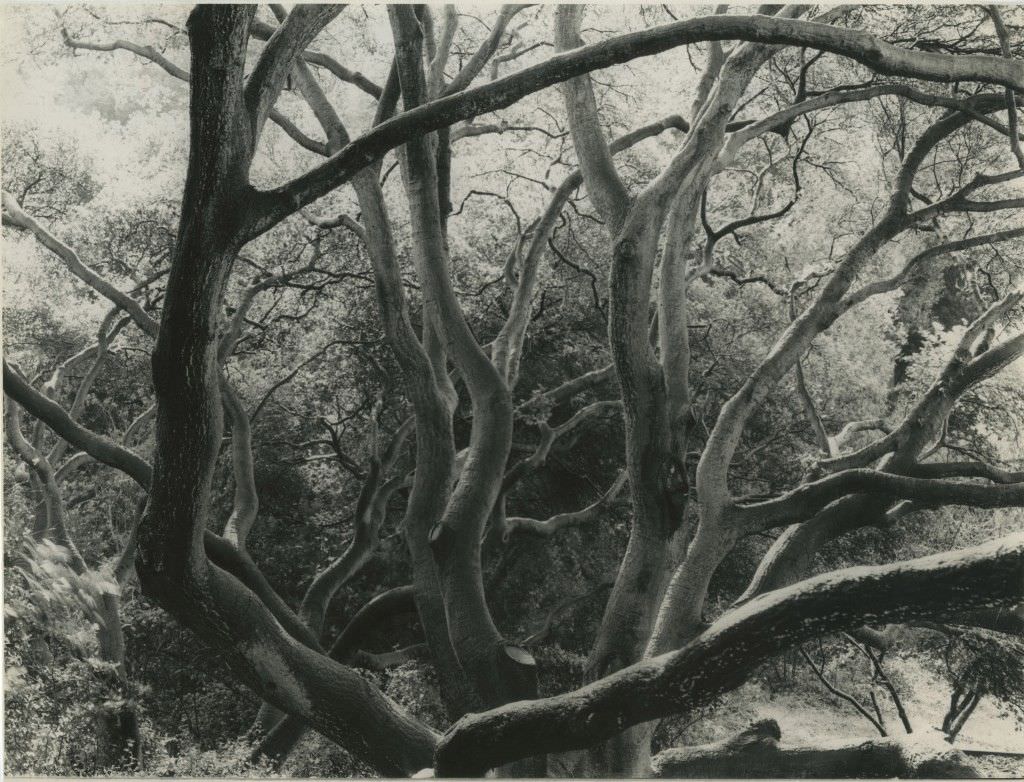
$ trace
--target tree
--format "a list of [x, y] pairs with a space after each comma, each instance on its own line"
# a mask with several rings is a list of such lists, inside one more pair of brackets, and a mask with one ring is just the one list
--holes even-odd
[[[543, 773], [545, 754], [588, 749], [590, 774], [647, 772], [656, 720], [702, 706], [740, 683], [767, 657], [822, 634], [850, 630], [870, 639], [873, 624], [954, 617], [1014, 605], [1024, 599], [1024, 544], [1019, 533], [969, 550], [811, 576], [814, 553], [846, 534], [945, 506], [1020, 507], [1024, 494], [1020, 475], [984, 461], [957, 461], [947, 437], [957, 404], [1024, 353], [1024, 334], [1004, 336], [1022, 310], [1010, 263], [981, 295], [986, 305], [964, 330], [931, 386], [890, 422], [845, 421], [833, 436], [818, 413], [803, 365], [807, 351], [849, 311], [912, 284], [930, 260], [1019, 240], [1024, 230], [1004, 217], [1024, 204], [1012, 188], [1024, 172], [1016, 115], [1024, 73], [999, 10], [986, 10], [985, 53], [964, 53], [959, 27], [926, 48], [902, 45], [901, 28], [863, 8], [763, 7], [757, 15], [718, 14], [670, 22], [583, 45], [582, 6], [554, 11], [554, 55], [500, 78], [472, 85], [523, 51], [510, 24], [523, 7], [504, 6], [482, 44], [453, 63], [459, 15], [447, 7], [439, 26], [425, 5], [388, 8], [394, 51], [386, 81], [380, 86], [310, 46], [343, 14], [343, 6], [272, 7], [275, 23], [260, 21], [255, 6], [200, 5], [188, 16], [189, 70], [149, 46], [63, 37], [70, 49], [133, 52], [189, 84], [189, 158], [159, 315], [95, 271], [5, 192], [4, 224], [27, 231], [151, 339], [155, 426], [151, 460], [76, 421], [77, 411], [36, 388], [15, 365], [4, 365], [4, 393], [76, 449], [130, 476], [148, 492], [134, 564], [144, 593], [221, 654], [233, 674], [265, 701], [263, 726], [286, 714], [268, 737], [289, 744], [304, 723], [384, 774], [476, 775], [497, 767], [518, 775]], [[383, 334], [401, 377], [409, 418], [380, 450], [377, 404], [369, 415], [369, 465], [362, 474], [354, 548], [316, 579], [298, 613], [273, 589], [246, 548], [247, 534], [259, 516], [250, 418], [226, 373], [258, 294], [314, 277], [321, 289], [334, 274], [312, 234], [312, 261], [251, 282], [230, 314], [221, 303], [249, 251], [303, 221], [322, 233], [342, 228], [354, 233], [370, 261]], [[490, 343], [477, 339], [457, 289], [449, 222], [458, 141], [508, 129], [475, 121], [557, 84], [578, 166], [552, 191], [541, 215], [518, 230], [504, 268], [507, 308]], [[629, 539], [587, 662], [587, 688], [539, 699], [535, 658], [498, 629], [483, 574], [489, 547], [525, 529], [549, 531], [601, 517], [627, 483], [630, 489]], [[782, 281], [762, 263], [751, 273], [717, 259], [727, 238], [788, 215], [802, 195], [801, 169], [822, 111], [870, 101], [899, 106], [898, 148], [883, 206], [824, 270]], [[408, 714], [348, 665], [323, 646], [323, 616], [331, 596], [370, 554], [387, 501], [408, 479], [396, 466], [406, 439], [416, 442], [402, 526], [410, 557], [414, 603], [453, 724], [444, 735]], [[609, 367], [599, 366], [517, 403], [516, 394], [542, 264], [553, 243], [565, 208], [582, 183], [606, 235]], [[761, 283], [793, 319], [753, 366], [737, 368], [704, 431], [691, 383], [693, 290], [704, 280], [724, 278], [741, 287]], [[510, 491], [544, 465], [557, 441], [621, 406], [625, 437], [623, 472], [584, 510], [540, 520], [505, 514]], [[687, 120], [674, 115], [608, 142], [592, 74], [598, 70], [705, 41], [708, 55]], [[748, 428], [791, 372], [818, 451], [789, 489], [751, 498], [735, 492], [733, 471]], [[713, 624], [705, 621], [712, 579], [743, 539], [781, 528], [745, 591]], [[260, 147], [269, 120], [320, 161], [282, 185], [257, 186]], [[627, 184], [614, 156], [672, 128], [682, 139], [662, 168]], [[320, 78], [325, 71], [376, 99], [371, 128], [352, 139]], [[392, 150], [398, 159], [418, 301], [410, 306], [394, 209], [384, 197], [382, 163]], [[729, 172], [742, 165], [768, 165], [758, 179], [776, 191], [731, 221]], [[234, 502], [218, 536], [214, 483], [226, 419], [230, 423]], [[355, 191], [360, 218], [318, 219], [305, 209], [347, 184]], [[615, 377], [621, 399], [598, 399], [556, 425], [544, 412]], [[816, 78], [811, 67], [826, 56], [856, 60], [872, 74], [868, 84], [843, 84], [835, 67]], [[294, 91], [320, 128], [320, 142], [282, 113], [284, 91]], [[529, 456], [512, 464], [515, 429], [525, 421], [541, 433]], [[769, 133], [786, 147], [789, 198], [780, 199]], [[905, 257], [876, 280], [864, 281], [897, 243]], [[345, 465], [340, 439], [329, 423], [332, 447]], [[951, 165], [937, 152], [969, 149]], [[253, 40], [265, 42], [253, 60], [247, 54]], [[17, 452], [40, 472], [29, 449]], [[923, 250], [909, 236], [928, 233]], [[875, 429], [883, 436], [854, 446]]]

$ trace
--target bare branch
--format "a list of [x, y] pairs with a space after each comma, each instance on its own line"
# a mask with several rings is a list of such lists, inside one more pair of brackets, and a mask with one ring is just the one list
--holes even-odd
[[919, 478], [865, 469], [852, 469], [830, 475], [817, 481], [805, 484], [778, 498], [763, 502], [736, 505], [733, 516], [749, 531], [758, 531], [807, 519], [833, 501], [850, 494], [870, 494], [902, 499], [911, 499], [931, 505], [965, 505], [989, 508], [1024, 505], [1024, 482], [996, 485], [983, 485], [944, 480]]
[[[122, 50], [131, 52], [156, 64], [172, 76], [182, 81], [189, 82], [189, 72], [173, 63], [152, 47], [140, 45], [120, 39], [104, 43], [96, 43], [73, 39], [62, 29], [65, 43], [69, 48], [99, 51], [111, 51]], [[301, 146], [320, 155], [327, 155], [326, 146], [302, 132], [295, 124], [277, 111], [272, 109], [268, 117]]]
[[[244, 98], [253, 128], [253, 139], [258, 138], [264, 122], [277, 99], [293, 66], [295, 60], [322, 29], [344, 9], [344, 4], [316, 5], [300, 5], [293, 7], [285, 20], [274, 31], [260, 55], [249, 76], [245, 87]], [[248, 24], [244, 34], [249, 35]]]
[[502, 6], [486, 40], [466, 63], [445, 89], [443, 94], [446, 97], [466, 89], [473, 80], [481, 71], [500, 45], [506, 29], [509, 23], [515, 15], [529, 6], [522, 4], [507, 4]]
[[59, 240], [23, 210], [11, 194], [4, 191], [2, 195], [3, 215], [4, 223], [29, 231], [45, 247], [60, 258], [69, 270], [92, 288], [125, 311], [144, 332], [155, 337], [159, 328], [157, 322], [143, 310], [142, 306], [128, 295], [117, 289], [99, 274], [82, 262], [75, 251]]
[[814, 673], [816, 677], [829, 692], [852, 705], [883, 737], [887, 736], [887, 732], [879, 719], [871, 715], [867, 710], [854, 696], [840, 689], [828, 680], [822, 668], [815, 664], [813, 660], [802, 645], [798, 649], [803, 659]]
[[722, 15], [696, 18], [628, 34], [563, 53], [504, 78], [423, 105], [379, 125], [338, 152], [321, 165], [280, 187], [258, 195], [261, 214], [247, 232], [250, 237], [259, 235], [301, 207], [324, 195], [413, 136], [450, 126], [461, 120], [511, 105], [524, 96], [582, 74], [701, 40], [747, 40], [770, 44], [801, 45], [833, 52], [862, 62], [878, 72], [944, 82], [977, 80], [1024, 90], [1024, 65], [985, 55], [952, 56], [929, 52], [909, 51], [887, 43], [863, 31], [837, 28], [824, 24], [784, 18]]
[[604, 494], [594, 502], [580, 510], [557, 514], [545, 520], [514, 516], [506, 518], [503, 537], [506, 541], [513, 533], [521, 531], [547, 537], [567, 527], [587, 523], [599, 519], [604, 512], [617, 501], [628, 479], [627, 473], [623, 470]]
[[924, 261], [950, 253], [985, 245], [999, 243], [1024, 236], [1024, 226], [941, 244], [923, 251], [909, 260], [900, 271], [893, 277], [868, 284], [859, 289], [844, 296], [840, 305], [850, 309], [871, 297], [898, 289], [906, 282], [911, 273]]

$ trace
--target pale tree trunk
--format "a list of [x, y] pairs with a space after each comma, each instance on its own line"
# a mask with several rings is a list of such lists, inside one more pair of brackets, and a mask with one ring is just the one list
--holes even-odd
[[[536, 663], [527, 651], [508, 644], [495, 625], [486, 602], [482, 577], [481, 544], [485, 527], [500, 492], [511, 442], [513, 409], [509, 389], [501, 374], [480, 347], [466, 322], [451, 286], [447, 248], [441, 224], [435, 156], [428, 136], [409, 140], [404, 147], [403, 164], [411, 217], [415, 262], [426, 300], [436, 307], [436, 325], [468, 389], [472, 405], [473, 417], [469, 448], [459, 477], [444, 513], [430, 533], [431, 548], [437, 562], [449, 637], [458, 660], [484, 705], [490, 707], [513, 701], [537, 697]], [[421, 30], [411, 7], [394, 6], [389, 8], [396, 45], [396, 59], [406, 111], [414, 109], [424, 97]], [[543, 763], [536, 762], [507, 770], [519, 776], [543, 773]]]
[[[648, 303], [658, 231], [654, 228], [643, 235], [644, 248], [630, 244], [631, 259], [613, 263], [609, 336], [623, 398], [626, 433], [626, 461], [634, 510], [629, 542], [588, 662], [588, 677], [597, 679], [635, 661], [642, 655], [661, 593], [674, 538], [681, 522], [669, 500], [665, 468], [670, 449], [662, 375], [648, 338]], [[629, 197], [615, 170], [597, 117], [596, 104], [589, 76], [567, 80], [563, 88], [570, 125], [584, 183], [613, 236], [620, 230], [629, 209]], [[556, 47], [562, 51], [580, 46], [579, 31], [583, 7], [562, 6], [556, 16]]]
[[[667, 169], [631, 203], [616, 172], [597, 120], [596, 104], [588, 76], [570, 80], [563, 86], [574, 142], [588, 189], [613, 236], [609, 338], [623, 397], [626, 434], [626, 460], [635, 510], [630, 539], [591, 657], [591, 670], [598, 677], [643, 657], [675, 646], [698, 630], [706, 586], [717, 564], [735, 540], [721, 530], [717, 517], [724, 508], [725, 498], [710, 486], [701, 494], [700, 523], [686, 559], [688, 566], [675, 567], [689, 536], [680, 533], [688, 489], [685, 462], [686, 430], [690, 415], [687, 372], [689, 363], [686, 309], [686, 258], [692, 253], [693, 229], [701, 198], [724, 143], [727, 125], [750, 79], [770, 55], [770, 47], [741, 44], [725, 63], [713, 56], [697, 97], [705, 99], [683, 146]], [[595, 758], [609, 773], [638, 775], [648, 771], [651, 726], [646, 726], [605, 749], [603, 758]], [[669, 212], [669, 234], [662, 264], [662, 296], [659, 307], [660, 363], [649, 341], [647, 313], [661, 228]], [[564, 6], [559, 12], [555, 43], [563, 49], [579, 45], [580, 11]], [[659, 609], [673, 621], [654, 625]]]
[[[688, 271], [685, 260], [696, 253], [694, 230], [701, 199], [715, 169], [708, 164], [715, 162], [725, 143], [727, 125], [752, 78], [772, 54], [772, 47], [747, 44], [737, 46], [724, 61], [713, 52], [697, 95], [702, 104], [694, 103], [694, 126], [676, 161], [687, 160], [686, 171], [675, 195], [667, 229], [666, 249], [662, 262], [662, 318], [659, 325], [662, 336], [662, 361], [670, 408], [669, 420], [673, 439], [672, 456], [686, 487], [686, 428], [691, 415], [686, 374], [689, 364], [686, 304]], [[717, 567], [734, 544], [737, 537], [725, 526], [723, 516], [729, 501], [725, 485], [703, 480], [698, 466], [697, 491], [699, 499], [697, 526], [682, 562], [677, 565], [667, 585], [644, 654], [651, 657], [679, 647], [695, 637], [703, 627], [703, 612], [709, 583]], [[648, 723], [635, 732], [636, 769], [642, 774], [649, 770], [651, 742], [657, 723]]]
[[[622, 254], [617, 243], [610, 281], [609, 340], [623, 399], [626, 440], [626, 463], [634, 509], [629, 538], [587, 665], [588, 679], [597, 680], [641, 658], [655, 615], [679, 548], [678, 535], [683, 516], [669, 484], [667, 467], [671, 462], [671, 429], [662, 374], [648, 337], [648, 310], [659, 226], [649, 224], [643, 235], [630, 241]], [[590, 196], [614, 238], [618, 235], [630, 211], [630, 198], [617, 173], [598, 118], [596, 101], [589, 75], [565, 81], [562, 88], [579, 165]], [[645, 772], [644, 736], [630, 731], [588, 752], [588, 773], [636, 776]], [[560, 6], [556, 15], [555, 45], [560, 51], [583, 45], [579, 35], [583, 6]]]
[[[451, 415], [454, 391], [445, 372], [444, 379], [449, 385], [439, 384], [434, 365], [414, 331], [409, 316], [388, 213], [377, 176], [380, 165], [374, 165], [354, 176], [352, 182], [360, 205], [366, 244], [375, 276], [378, 301], [385, 334], [403, 373], [405, 390], [415, 413], [416, 461], [411, 493], [408, 500], [403, 525], [412, 560], [417, 606], [440, 681], [442, 697], [452, 719], [479, 706], [449, 640], [446, 617], [436, 565], [428, 537], [447, 504], [455, 468], [455, 457]], [[293, 71], [299, 88], [328, 138], [328, 153], [336, 153], [349, 141], [346, 129], [306, 65], [298, 61]], [[398, 95], [397, 69], [393, 65], [385, 92], [381, 97], [375, 121], [388, 119]]]

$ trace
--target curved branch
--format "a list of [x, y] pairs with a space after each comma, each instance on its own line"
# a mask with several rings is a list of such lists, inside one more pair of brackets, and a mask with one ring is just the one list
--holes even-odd
[[85, 428], [71, 417], [60, 405], [34, 388], [4, 360], [3, 365], [3, 391], [35, 417], [41, 420], [57, 434], [79, 449], [89, 454], [98, 461], [122, 471], [144, 488], [148, 490], [151, 476], [151, 467], [146, 461], [130, 450]]
[[855, 291], [848, 294], [842, 299], [841, 306], [851, 308], [861, 303], [870, 297], [895, 290], [906, 282], [910, 274], [921, 262], [935, 257], [984, 245], [1007, 241], [1024, 236], [1024, 227], [1020, 227], [972, 237], [961, 240], [944, 243], [921, 252], [909, 260], [897, 275], [887, 279], [870, 283]]
[[946, 95], [927, 93], [906, 84], [881, 84], [857, 89], [838, 89], [820, 94], [787, 107], [767, 117], [750, 124], [734, 133], [727, 144], [723, 156], [724, 161], [732, 159], [744, 144], [762, 134], [786, 126], [799, 116], [826, 108], [853, 102], [860, 102], [888, 95], [900, 96], [924, 106], [947, 108], [952, 111], [962, 112], [1001, 133], [1011, 133], [1007, 127], [979, 112], [967, 101]]
[[[326, 54], [316, 51], [306, 50], [301, 55], [303, 60], [310, 64], [324, 68], [340, 80], [352, 84], [375, 99], [379, 99], [384, 90], [378, 85], [359, 72], [348, 69], [335, 59]], [[259, 20], [253, 20], [250, 29], [251, 34], [255, 37], [265, 41], [270, 39], [277, 28]]]
[[[260, 55], [247, 80], [244, 92], [244, 100], [248, 110], [253, 130], [253, 139], [258, 138], [264, 122], [277, 99], [294, 64], [295, 60], [322, 29], [344, 9], [344, 4], [301, 4], [295, 6], [281, 24], [274, 31]], [[248, 23], [243, 34], [248, 38], [249, 30]]]
[[40, 225], [37, 221], [24, 211], [12, 195], [4, 191], [2, 195], [3, 222], [28, 231], [45, 247], [60, 258], [69, 270], [96, 291], [126, 312], [139, 327], [147, 334], [155, 337], [159, 328], [157, 322], [145, 312], [140, 304], [129, 296], [116, 288], [100, 275], [81, 261], [76, 252]]
[[[572, 136], [581, 171], [591, 199], [614, 236], [625, 217], [629, 204], [629, 195], [614, 165], [611, 153], [600, 124], [597, 105], [590, 76], [586, 74], [564, 81], [561, 85]], [[585, 5], [560, 5], [556, 11], [555, 34], [556, 51], [561, 52], [581, 47], [583, 43], [579, 33]]]
[[231, 384], [227, 382], [222, 373], [221, 392], [225, 408], [231, 423], [232, 465], [235, 487], [232, 511], [225, 525], [223, 536], [241, 550], [245, 551], [248, 534], [257, 518], [259, 502], [255, 479], [255, 473], [252, 446], [252, 436], [250, 420], [244, 409], [241, 398]]
[[611, 380], [615, 377], [614, 366], [610, 364], [603, 367], [593, 370], [571, 379], [552, 389], [538, 393], [523, 403], [517, 408], [517, 412], [522, 413], [532, 409], [556, 405], [569, 399], [576, 394]]
[[[362, 643], [364, 635], [375, 627], [382, 619], [400, 614], [416, 612], [416, 589], [412, 584], [393, 588], [371, 599], [356, 612], [331, 646], [328, 655], [338, 662], [349, 662]], [[284, 759], [306, 731], [307, 726], [298, 716], [286, 715], [260, 742], [254, 750], [251, 757], [255, 760], [267, 758], [278, 763]]]
[[[66, 30], [61, 29], [65, 44], [70, 48], [106, 52], [121, 50], [128, 51], [154, 63], [175, 78], [185, 82], [189, 82], [189, 72], [173, 63], [154, 48], [119, 39], [111, 42], [97, 43], [70, 38]], [[306, 135], [291, 121], [277, 111], [272, 109], [269, 114], [269, 118], [302, 147], [317, 154], [327, 155], [326, 145]]]
[[851, 494], [867, 494], [920, 501], [929, 505], [965, 505], [987, 508], [1024, 506], [1024, 482], [995, 485], [983, 485], [936, 479], [919, 478], [865, 469], [852, 469], [830, 475], [817, 481], [801, 486], [778, 498], [764, 502], [736, 505], [733, 510], [733, 517], [748, 531], [759, 531], [808, 519], [831, 502]]
[[880, 418], [847, 422], [833, 439], [832, 448], [837, 451], [845, 445], [853, 435], [859, 432], [874, 430], [880, 431], [884, 434], [888, 434], [891, 430], [887, 425], [884, 419]]
[[419, 106], [375, 127], [372, 131], [353, 141], [322, 164], [282, 186], [257, 196], [259, 216], [248, 228], [249, 239], [259, 235], [301, 207], [316, 200], [415, 135], [440, 129], [470, 117], [507, 107], [527, 95], [577, 76], [690, 43], [708, 40], [744, 40], [770, 44], [807, 46], [850, 57], [881, 73], [943, 82], [974, 81], [1000, 84], [1024, 91], [1024, 64], [986, 55], [954, 56], [903, 49], [887, 43], [866, 32], [832, 27], [826, 24], [776, 17], [722, 15], [696, 18], [628, 34], [563, 53], [504, 78]]
[[47, 458], [26, 440], [21, 430], [19, 405], [8, 400], [4, 412], [4, 421], [7, 438], [13, 450], [37, 476], [42, 487], [46, 509], [47, 529], [40, 531], [53, 538], [54, 542], [68, 550], [72, 567], [76, 573], [85, 572], [87, 568], [66, 527], [64, 503], [53, 467]]
[[522, 517], [509, 517], [505, 519], [503, 536], [506, 541], [513, 533], [521, 531], [548, 537], [567, 527], [585, 523], [598, 519], [607, 508], [616, 502], [628, 479], [627, 473], [623, 469], [608, 489], [598, 500], [579, 510], [557, 514], [544, 520]]
[[952, 616], [963, 610], [981, 606], [1012, 605], [1024, 594], [1024, 535], [1018, 534], [975, 548], [885, 566], [848, 568], [805, 581], [788, 588], [766, 594], [739, 609], [729, 612], [683, 649], [640, 662], [576, 691], [527, 703], [517, 703], [462, 718], [444, 735], [436, 753], [435, 771], [438, 776], [479, 777], [489, 769], [528, 755], [586, 748], [635, 724], [687, 712], [742, 684], [758, 663], [813, 637], [867, 623], [891, 623], [913, 618]]
[[465, 64], [444, 90], [443, 95], [447, 97], [465, 89], [482, 70], [499, 46], [509, 23], [513, 17], [529, 6], [521, 4], [506, 4], [501, 7], [498, 17], [493, 25], [487, 38], [481, 46]]
[[906, 473], [912, 477], [933, 479], [958, 477], [963, 478], [980, 478], [989, 480], [995, 483], [1008, 484], [1024, 482], [1024, 471], [1010, 471], [984, 462], [974, 461], [967, 462], [929, 463], [915, 465], [907, 469]]

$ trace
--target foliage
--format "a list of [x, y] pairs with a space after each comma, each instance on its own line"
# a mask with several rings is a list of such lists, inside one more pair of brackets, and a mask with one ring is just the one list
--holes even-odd
[[[141, 773], [180, 776], [363, 776], [374, 770], [324, 738], [307, 735], [282, 768], [252, 761], [248, 734], [261, 699], [231, 672], [232, 655], [213, 651], [130, 581], [122, 587], [108, 575], [136, 520], [142, 492], [128, 477], [93, 462], [60, 477], [68, 530], [88, 568], [75, 573], [66, 551], [49, 540], [27, 540], [43, 498], [15, 450], [4, 447], [8, 773], [99, 774], [101, 769], [93, 721], [119, 698], [139, 707], [145, 757]], [[224, 294], [214, 303], [222, 336], [244, 306], [240, 339], [221, 366], [252, 425], [252, 469], [260, 510], [245, 550], [287, 606], [297, 610], [314, 579], [356, 542], [361, 493], [375, 454], [414, 412], [402, 365], [384, 333], [370, 253], [355, 227], [366, 223], [350, 187], [339, 187], [245, 246], [224, 271]], [[189, 63], [183, 10], [68, 8], [51, 18], [26, 8], [10, 11], [15, 120], [4, 128], [4, 188], [84, 262], [160, 322], [182, 206], [179, 200], [187, 160], [188, 88], [153, 62]], [[684, 530], [702, 519], [696, 467], [722, 412], [879, 216], [908, 150], [941, 111], [895, 94], [818, 111], [748, 144], [707, 182], [688, 264], [708, 248], [716, 264], [687, 285], [690, 433], [678, 470], [690, 489]], [[1002, 243], [932, 257], [894, 289], [860, 303], [801, 350], [802, 390], [790, 368], [751, 410], [725, 473], [737, 502], [768, 500], [821, 475], [823, 454], [802, 392], [831, 436], [851, 422], [881, 417], [890, 430], [921, 399], [948, 363], [970, 323], [1017, 282], [1024, 263], [1020, 244]], [[473, 121], [493, 129], [452, 141], [451, 214], [443, 217], [453, 287], [470, 333], [489, 351], [514, 305], [520, 263], [507, 263], [511, 248], [525, 246], [551, 193], [580, 161], [557, 88]], [[86, 427], [151, 461], [160, 437], [146, 420], [130, 441], [127, 430], [153, 405], [152, 340], [135, 322], [121, 325], [92, 380], [89, 360], [67, 368], [59, 385], [55, 368], [95, 342], [111, 305], [26, 232], [5, 229], [4, 349], [23, 374]], [[503, 534], [496, 511], [483, 538], [481, 564], [487, 609], [505, 640], [528, 647], [537, 659], [541, 697], [573, 691], [591, 681], [590, 655], [635, 522], [631, 486], [599, 515], [552, 535]], [[510, 389], [517, 409], [509, 470], [530, 459], [546, 433], [592, 403], [620, 399], [624, 385], [613, 379], [562, 401], [525, 405], [534, 396], [612, 362], [613, 241], [587, 187], [572, 192], [542, 253], [518, 382]], [[891, 654], [897, 690], [966, 689], [998, 703], [1007, 724], [1024, 725], [1024, 649], [1016, 638], [955, 626], [940, 634], [908, 629]], [[854, 565], [896, 562], [1024, 530], [1021, 511], [928, 507], [888, 524], [880, 513], [859, 518], [816, 552], [798, 577]], [[591, 418], [553, 446], [544, 460], [501, 493], [504, 515], [543, 519], [585, 507], [603, 495], [621, 471], [628, 438], [621, 407]], [[702, 42], [594, 75], [600, 132], [611, 139], [690, 103], [711, 46]], [[927, 460], [975, 460], [1014, 470], [1024, 439], [1020, 364], [968, 390], [945, 420]], [[708, 737], [778, 698], [844, 711], [793, 654], [757, 670], [744, 705], [724, 698], [659, 726], [654, 748]], [[405, 479], [388, 499], [369, 559], [332, 596], [320, 641], [326, 647], [372, 597], [411, 581], [415, 568], [403, 520], [412, 485]], [[735, 118], [755, 120], [804, 98], [879, 76], [845, 59], [784, 48], [753, 78]], [[1002, 135], [973, 122], [928, 153], [910, 197], [916, 207], [946, 197], [981, 171], [1001, 171], [1011, 154]], [[860, 27], [909, 48], [944, 38], [996, 46], [974, 9], [849, 8], [841, 26]], [[856, 275], [857, 286], [894, 275], [915, 255], [950, 239], [1014, 227], [1012, 215], [952, 212], [914, 226], [873, 254]], [[424, 335], [428, 292], [417, 271], [419, 239], [399, 159], [384, 159], [381, 180], [412, 329]], [[315, 46], [351, 57], [345, 64], [383, 85], [392, 59], [386, 10], [368, 5], [329, 27]], [[700, 626], [732, 610], [785, 526], [738, 537], [708, 579]], [[448, 727], [437, 669], [417, 660], [383, 671], [359, 670], [359, 676], [437, 731]], [[253, 154], [250, 179], [256, 188], [276, 185], [322, 161], [271, 123]], [[493, 66], [500, 76], [550, 56], [551, 11], [538, 5], [523, 10]], [[614, 157], [624, 186], [633, 195], [650, 186], [684, 145], [685, 134], [671, 129]], [[211, 479], [209, 531], [219, 535], [237, 503], [236, 423], [228, 420]], [[115, 692], [96, 650], [103, 596], [120, 595], [129, 693]], [[583, 36], [588, 42], [670, 21], [680, 9], [654, 5], [634, 10], [592, 7]], [[862, 695], [877, 684], [863, 655], [839, 640], [825, 639], [813, 651], [831, 677]], [[354, 135], [370, 125], [376, 102], [316, 64], [314, 77]], [[387, 617], [360, 639], [360, 649], [390, 650], [424, 642], [424, 629], [410, 613]], [[493, 16], [461, 10], [449, 68], [463, 64], [482, 42]], [[452, 422], [456, 450], [468, 448], [477, 432], [464, 376], [451, 372], [460, 397]], [[308, 134], [318, 121], [291, 79], [275, 106]], [[50, 430], [23, 414], [25, 435], [43, 455], [73, 456]], [[405, 440], [387, 478], [411, 477], [422, 429]], [[138, 41], [143, 54], [70, 49], [72, 41]], [[782, 208], [779, 216], [731, 231], [709, 249], [708, 231]], [[1006, 338], [1022, 321], [1019, 305], [974, 350]], [[667, 255], [660, 247], [651, 257], [651, 301], [657, 300]], [[929, 679], [900, 680], [900, 664], [912, 658], [927, 661]], [[840, 450], [852, 452], [881, 436], [873, 428], [854, 435]], [[661, 374], [652, 389], [680, 380]]]
[[108, 582], [95, 576], [82, 578], [69, 569], [61, 549], [45, 542], [25, 549], [32, 558], [22, 556], [24, 564], [6, 569], [4, 598], [6, 773], [22, 775], [96, 775], [108, 770], [97, 764], [100, 750], [96, 740], [97, 722], [104, 710], [115, 706], [125, 695], [111, 686], [110, 665], [98, 658], [92, 626], [98, 617], [95, 608], [99, 590], [110, 588]]

